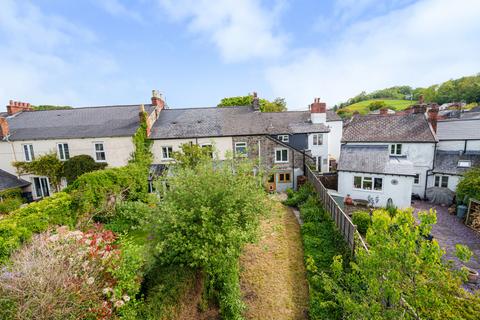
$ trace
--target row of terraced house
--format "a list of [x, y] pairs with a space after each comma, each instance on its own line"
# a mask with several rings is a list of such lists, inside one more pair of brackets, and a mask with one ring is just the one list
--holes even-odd
[[255, 93], [251, 106], [193, 108], [168, 108], [159, 92], [154, 89], [150, 102], [143, 104], [88, 107], [59, 110], [33, 111], [28, 103], [10, 101], [6, 112], [0, 114], [0, 190], [18, 187], [31, 194], [34, 200], [50, 195], [52, 190], [47, 177], [31, 175], [18, 175], [11, 162], [18, 161], [31, 161], [42, 154], [56, 152], [60, 160], [83, 154], [89, 155], [97, 162], [107, 163], [110, 168], [126, 165], [133, 149], [132, 137], [140, 125], [140, 112], [144, 111], [148, 113], [147, 128], [148, 136], [153, 142], [152, 151], [154, 156], [153, 171], [159, 171], [173, 161], [171, 152], [178, 151], [183, 144], [190, 143], [215, 150], [211, 156], [221, 161], [230, 154], [255, 160], [260, 167], [268, 172], [266, 184], [271, 191], [284, 191], [289, 188], [296, 189], [298, 178], [304, 175], [307, 165], [321, 174], [330, 174], [336, 170], [338, 177], [338, 194], [343, 197], [349, 194], [354, 198], [368, 200], [377, 206], [384, 206], [390, 201], [399, 207], [409, 207], [412, 196], [425, 197], [427, 188], [433, 186], [454, 189], [463, 172], [480, 163], [480, 119], [471, 118], [442, 121], [438, 119], [438, 109], [422, 103], [402, 113], [391, 114], [387, 112], [363, 116], [357, 115], [345, 122], [316, 97], [307, 110], [265, 113], [259, 111], [259, 100]]

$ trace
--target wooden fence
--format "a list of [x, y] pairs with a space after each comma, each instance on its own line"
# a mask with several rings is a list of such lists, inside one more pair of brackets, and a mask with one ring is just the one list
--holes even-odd
[[343, 236], [345, 241], [353, 253], [355, 253], [356, 246], [359, 245], [368, 251], [368, 249], [365, 242], [350, 218], [340, 207], [329, 193], [320, 180], [311, 169], [307, 166], [307, 178], [314, 186], [325, 209], [330, 215], [332, 219]]
[[[328, 192], [320, 180], [310, 168], [306, 166], [308, 180], [313, 184], [326, 211], [328, 212], [338, 228], [352, 252], [353, 256], [355, 253], [356, 247], [359, 246], [369, 253], [369, 250], [363, 238], [354, 225], [349, 216], [345, 214], [343, 210], [339, 206]], [[400, 301], [404, 308], [408, 312], [417, 320], [421, 320], [414, 308], [409, 305], [405, 299], [401, 296]]]

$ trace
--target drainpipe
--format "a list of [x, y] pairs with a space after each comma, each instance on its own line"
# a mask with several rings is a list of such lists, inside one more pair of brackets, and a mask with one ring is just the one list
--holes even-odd
[[426, 198], [426, 192], [428, 181], [428, 177], [432, 175], [432, 174], [429, 174], [429, 172], [432, 173], [433, 170], [435, 165], [436, 155], [437, 146], [437, 142], [435, 142], [434, 149], [434, 156], [432, 166], [432, 168], [427, 170], [426, 173], [426, 178], [424, 192], [424, 201]]

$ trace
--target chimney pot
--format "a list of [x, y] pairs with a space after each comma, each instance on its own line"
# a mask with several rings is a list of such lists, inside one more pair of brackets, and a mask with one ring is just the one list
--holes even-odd
[[152, 90], [152, 95], [151, 99], [152, 105], [160, 109], [160, 110], [164, 108], [165, 104], [161, 94], [160, 94], [158, 90]]
[[434, 132], [435, 132], [436, 134], [437, 130], [438, 114], [439, 110], [437, 106], [435, 105], [429, 109], [428, 112], [428, 120], [431, 125]]
[[311, 113], [325, 113], [326, 111], [326, 103], [320, 102], [320, 98], [314, 98], [314, 102], [315, 103], [311, 104], [310, 109]]

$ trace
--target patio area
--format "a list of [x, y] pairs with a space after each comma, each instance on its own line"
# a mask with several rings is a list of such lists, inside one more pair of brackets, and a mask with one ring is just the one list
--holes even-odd
[[[473, 253], [472, 259], [468, 263], [464, 264], [480, 272], [480, 235], [463, 224], [463, 221], [455, 216], [448, 213], [448, 208], [440, 205], [434, 205], [425, 201], [414, 201], [412, 205], [415, 209], [414, 214], [418, 213], [420, 211], [428, 211], [431, 207], [437, 210], [437, 224], [432, 227], [432, 234], [439, 244], [446, 252], [446, 258], [454, 261], [456, 267], [460, 267], [462, 265], [455, 256], [455, 244], [462, 244], [468, 246]], [[480, 282], [475, 285], [467, 285], [468, 288], [477, 290], [480, 289]]]

